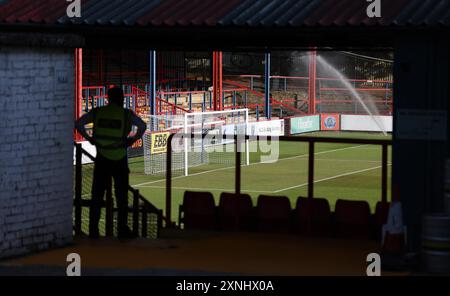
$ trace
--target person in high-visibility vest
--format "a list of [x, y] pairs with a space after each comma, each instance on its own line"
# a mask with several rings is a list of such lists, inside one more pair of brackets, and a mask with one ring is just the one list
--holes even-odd
[[[124, 108], [124, 95], [121, 88], [115, 87], [108, 90], [108, 105], [96, 108], [87, 113], [78, 119], [75, 123], [75, 127], [84, 138], [96, 147], [97, 153], [95, 161], [92, 191], [92, 196], [89, 214], [89, 236], [93, 238], [99, 237], [99, 230], [98, 225], [100, 218], [102, 204], [107, 185], [110, 184], [111, 176], [114, 180], [115, 193], [118, 210], [118, 234], [119, 238], [129, 238], [135, 236], [127, 226], [128, 218], [128, 198], [129, 172], [127, 154], [127, 148], [143, 136], [146, 128], [145, 122], [130, 110]], [[92, 136], [87, 133], [85, 125], [93, 122], [93, 129]], [[137, 126], [137, 131], [134, 136], [129, 136], [132, 126]]]

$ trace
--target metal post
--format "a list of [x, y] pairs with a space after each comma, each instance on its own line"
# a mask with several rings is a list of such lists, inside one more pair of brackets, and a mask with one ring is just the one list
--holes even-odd
[[[83, 97], [87, 98], [85, 100], [85, 111], [86, 113], [89, 112], [89, 95], [86, 95], [86, 90], [85, 92], [85, 96]], [[93, 105], [93, 102], [92, 103]]]
[[239, 139], [236, 139], [235, 142], [236, 155], [235, 170], [235, 192], [237, 195], [240, 194], [241, 184], [241, 154], [240, 147], [241, 143]]
[[222, 52], [220, 51], [214, 51], [213, 54], [213, 82], [214, 104], [214, 109], [215, 111], [220, 110], [222, 110], [222, 98], [221, 100], [222, 92]]
[[133, 193], [133, 233], [136, 235], [138, 235], [139, 231], [139, 192], [138, 190], [134, 190]]
[[223, 109], [225, 106], [225, 92], [221, 92], [221, 99], [220, 110], [224, 110]]
[[105, 227], [105, 232], [106, 236], [113, 236], [114, 223], [113, 220], [113, 208], [112, 187], [112, 178], [108, 176], [106, 184], [106, 206]]
[[387, 106], [388, 96], [388, 86], [389, 88], [387, 81], [385, 84], [385, 90], [386, 88], [385, 95], [385, 107]]
[[141, 231], [141, 237], [143, 238], [147, 238], [147, 231], [148, 233], [147, 227], [148, 219], [146, 210], [144, 210], [143, 212], [142, 210], [141, 226], [142, 224]]
[[[97, 105], [101, 106], [100, 107], [104, 105], [105, 105], [101, 98], [100, 97], [100, 89], [97, 88], [95, 91], [95, 96], [97, 97]], [[100, 101], [100, 105], [98, 102], [98, 101]]]
[[103, 101], [107, 101], [105, 100], [106, 96], [106, 91], [107, 93], [106, 88], [107, 87], [102, 87], [102, 95]]
[[[81, 117], [82, 113], [82, 49], [80, 48], [76, 48], [75, 51], [75, 60], [74, 58], [75, 64], [75, 116], [75, 120], [76, 120]], [[81, 141], [82, 140], [82, 136], [80, 135], [76, 129], [74, 129], [75, 140], [77, 141]]]
[[[125, 96], [124, 99], [125, 106], [123, 107], [128, 108], [128, 98], [129, 97]], [[124, 95], [128, 94], [127, 93], [126, 86], [124, 85], [122, 85], [122, 88]]]
[[314, 197], [314, 151], [315, 145], [314, 141], [309, 141], [308, 170], [308, 184], [307, 215], [307, 232], [310, 236], [312, 232], [312, 200]]
[[[218, 65], [219, 63], [218, 70], [218, 76], [219, 82], [218, 80], [219, 90], [219, 94], [222, 94], [223, 92], [223, 80], [222, 58], [222, 51], [219, 51], [218, 54]], [[219, 107], [219, 110], [224, 110], [223, 107], [224, 107], [222, 103]]]
[[213, 87], [213, 95], [214, 107], [214, 111], [217, 111], [217, 87], [218, 89], [217, 80], [217, 74], [218, 76], [217, 69], [217, 55], [215, 51], [213, 53], [212, 71]]
[[233, 91], [232, 93], [233, 107], [236, 108], [236, 91]]
[[382, 174], [381, 172], [382, 180], [382, 201], [383, 203], [387, 202], [387, 170], [388, 150], [388, 146], [385, 144], [383, 144], [382, 147]]
[[206, 93], [203, 93], [202, 100], [202, 112], [205, 112], [206, 108]]
[[310, 51], [309, 74], [309, 105], [308, 103], [309, 110], [308, 110], [310, 114], [315, 114], [316, 112], [316, 78], [317, 58], [317, 54], [316, 50], [311, 50], [313, 51]]
[[77, 143], [76, 146], [76, 160], [75, 183], [75, 197], [74, 201], [75, 211], [75, 234], [82, 234], [82, 225], [81, 221], [82, 217], [82, 157], [81, 148], [82, 148], [81, 144]]
[[266, 51], [265, 56], [265, 69], [264, 76], [265, 96], [265, 115], [267, 119], [271, 119], [270, 96], [270, 53]]
[[189, 103], [188, 101], [189, 105], [189, 109], [191, 112], [192, 108], [192, 93], [190, 92], [188, 96]]
[[314, 195], [314, 148], [314, 141], [311, 140], [309, 143], [309, 150], [308, 169], [308, 199], [312, 199]]
[[254, 83], [253, 78], [253, 76], [251, 76], [250, 79], [250, 89], [253, 90]]
[[172, 139], [173, 134], [169, 136], [167, 145], [166, 168], [166, 227], [170, 227], [171, 225], [171, 200], [172, 178]]
[[248, 104], [247, 90], [245, 90], [244, 93], [244, 105], [246, 109]]
[[284, 78], [284, 90], [286, 93], [287, 89], [287, 78]]
[[211, 92], [209, 92], [209, 108], [212, 109], [213, 95], [213, 93]]
[[255, 109], [256, 109], [256, 120], [259, 121], [259, 106], [257, 105]]
[[[321, 81], [319, 78], [317, 81], [318, 87], [318, 91], [316, 95], [316, 106], [318, 109], [319, 114], [321, 111], [321, 90], [320, 92], [321, 86]], [[319, 105], [317, 105], [317, 101], [319, 101]]]

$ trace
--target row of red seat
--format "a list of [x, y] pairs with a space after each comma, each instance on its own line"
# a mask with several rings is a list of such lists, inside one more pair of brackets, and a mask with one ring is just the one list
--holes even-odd
[[183, 203], [180, 207], [179, 222], [184, 224], [184, 228], [189, 229], [232, 231], [250, 231], [284, 233], [289, 233], [293, 232], [305, 235], [318, 236], [334, 236], [366, 239], [379, 237], [382, 225], [386, 223], [389, 204], [378, 202], [375, 213], [371, 215], [368, 202], [362, 201], [345, 200], [339, 199], [336, 203], [335, 213], [331, 212], [328, 200], [321, 198], [308, 199], [303, 197], [299, 197], [296, 204], [296, 208], [292, 210], [289, 199], [284, 196], [275, 196], [259, 195], [256, 207], [253, 207], [252, 201], [249, 195], [243, 194], [221, 193], [219, 207], [215, 206], [213, 195], [208, 192], [201, 192], [185, 191]]

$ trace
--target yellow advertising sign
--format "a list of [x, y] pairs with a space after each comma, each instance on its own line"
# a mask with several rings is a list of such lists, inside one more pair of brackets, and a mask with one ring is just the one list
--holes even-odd
[[151, 154], [156, 154], [163, 153], [167, 152], [167, 141], [170, 134], [169, 132], [163, 132], [159, 133], [153, 133], [151, 136]]

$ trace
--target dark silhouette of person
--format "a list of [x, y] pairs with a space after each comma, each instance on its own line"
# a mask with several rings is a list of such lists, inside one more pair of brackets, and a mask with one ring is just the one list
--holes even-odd
[[[115, 194], [118, 211], [118, 238], [132, 238], [134, 235], [127, 225], [128, 219], [128, 199], [129, 175], [127, 152], [127, 148], [142, 137], [146, 129], [146, 123], [133, 112], [124, 108], [124, 95], [121, 88], [115, 87], [108, 90], [108, 105], [101, 107], [95, 108], [78, 119], [75, 124], [76, 128], [84, 138], [92, 144], [96, 146], [97, 154], [95, 160], [91, 202], [89, 214], [89, 237], [94, 238], [99, 238], [99, 223], [104, 194], [113, 177]], [[93, 122], [93, 131], [91, 136], [86, 132], [85, 125]], [[137, 131], [135, 135], [130, 137], [129, 134], [132, 130], [132, 126], [137, 126]]]

